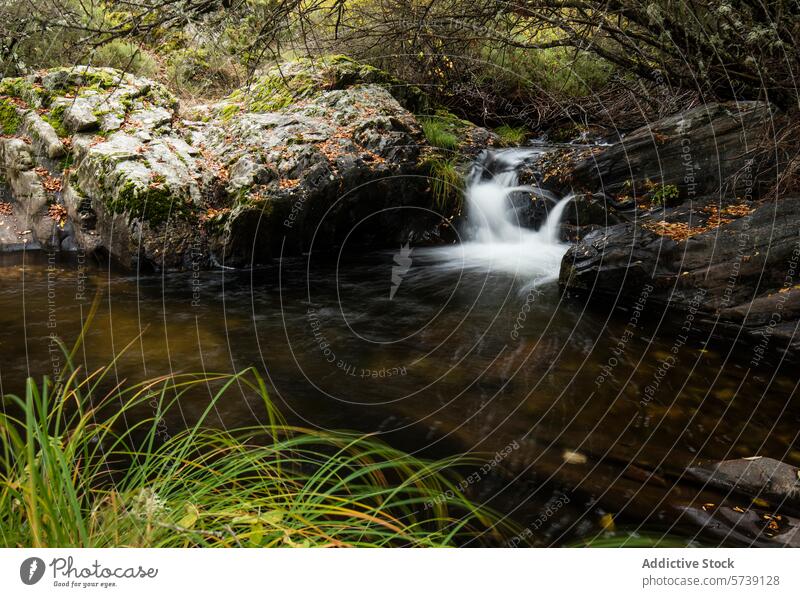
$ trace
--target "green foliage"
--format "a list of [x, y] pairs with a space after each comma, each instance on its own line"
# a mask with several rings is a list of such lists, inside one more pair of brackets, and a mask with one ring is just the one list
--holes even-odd
[[441, 213], [447, 216], [459, 213], [462, 207], [464, 186], [463, 175], [459, 170], [456, 158], [445, 159], [439, 156], [430, 156], [424, 163], [430, 179], [430, 187], [435, 207]]
[[495, 129], [495, 133], [499, 136], [504, 144], [510, 146], [517, 146], [522, 145], [528, 136], [529, 132], [526, 127], [522, 126], [518, 127], [514, 127], [504, 124]]
[[473, 126], [470, 122], [460, 119], [449, 111], [440, 109], [431, 115], [420, 115], [418, 118], [429, 144], [440, 149], [453, 150], [459, 146], [467, 130]]
[[93, 66], [108, 67], [114, 68], [140, 76], [151, 77], [157, 73], [158, 65], [151, 55], [143, 50], [136, 44], [120, 39], [116, 39], [97, 48], [91, 60]]
[[660, 185], [652, 191], [651, 200], [651, 204], [658, 206], [666, 205], [670, 201], [678, 198], [680, 193], [676, 185]]
[[166, 51], [167, 62], [166, 76], [172, 88], [178, 90], [183, 95], [197, 96], [210, 95], [217, 95], [238, 84], [239, 78], [235, 62], [227, 55], [218, 48], [212, 48], [188, 46]]
[[[114, 380], [114, 363], [89, 375], [67, 366], [57, 380], [28, 381], [24, 396], [6, 395], [0, 419], [0, 545], [7, 547], [164, 547], [451, 546], [473, 538], [479, 545], [515, 531], [489, 511], [471, 504], [445, 475], [444, 470], [469, 459], [453, 459], [431, 462], [409, 456], [376, 440], [351, 434], [305, 430], [285, 425], [271, 403], [262, 378], [252, 369], [236, 375], [177, 375], [119, 386]], [[232, 430], [210, 428], [208, 423], [220, 401], [244, 391], [262, 402], [264, 424]], [[201, 416], [184, 431], [171, 433], [162, 421], [185, 401], [195, 403], [205, 394], [206, 400]]]
[[504, 96], [512, 97], [521, 93], [545, 96], [551, 94], [579, 97], [587, 95], [606, 84], [615, 70], [608, 62], [592, 54], [567, 48], [552, 48], [534, 51], [517, 48], [499, 48], [491, 43], [484, 47], [484, 56], [488, 63], [486, 67], [487, 86], [499, 88]]
[[5, 99], [0, 99], [0, 133], [7, 135], [15, 135], [18, 131], [22, 122], [22, 118], [15, 104], [9, 100]]

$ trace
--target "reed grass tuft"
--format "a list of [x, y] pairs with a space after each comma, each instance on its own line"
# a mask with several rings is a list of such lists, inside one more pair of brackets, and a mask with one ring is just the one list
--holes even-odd
[[[444, 472], [458, 463], [456, 458], [431, 462], [413, 457], [370, 437], [297, 428], [285, 424], [270, 400], [263, 379], [252, 368], [237, 374], [179, 374], [131, 384], [111, 384], [112, 365], [89, 374], [71, 367], [57, 380], [28, 381], [23, 395], [5, 395], [0, 420], [0, 545], [7, 547], [273, 547], [452, 546], [469, 542], [481, 545], [493, 542], [504, 527], [496, 514], [472, 504], [457, 491]], [[239, 400], [243, 391], [261, 398], [265, 423], [233, 430], [210, 426], [210, 417], [218, 403], [235, 392]], [[174, 435], [166, 434], [163, 419], [183, 403], [205, 393], [207, 405], [198, 420]]]

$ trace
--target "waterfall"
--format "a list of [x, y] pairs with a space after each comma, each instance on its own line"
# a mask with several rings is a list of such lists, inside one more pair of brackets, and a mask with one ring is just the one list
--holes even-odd
[[[477, 269], [510, 273], [531, 279], [555, 279], [558, 275], [561, 259], [569, 246], [560, 240], [560, 224], [564, 210], [572, 197], [559, 198], [534, 187], [519, 185], [517, 170], [520, 164], [543, 152], [536, 149], [514, 149], [482, 153], [467, 176], [465, 195], [469, 225], [466, 237], [460, 245], [446, 248], [444, 254], [450, 267]], [[520, 225], [517, 212], [512, 204], [511, 195], [519, 191], [528, 192], [553, 205], [544, 221], [536, 231]]]
[[[528, 283], [555, 279], [558, 275], [562, 258], [569, 246], [560, 240], [560, 224], [564, 211], [572, 196], [561, 198], [541, 189], [519, 184], [518, 169], [523, 162], [533, 159], [545, 150], [534, 148], [520, 148], [507, 150], [485, 151], [479, 156], [466, 179], [465, 196], [467, 211], [467, 229], [459, 244], [414, 252], [418, 256], [428, 255], [437, 266], [450, 270], [479, 270], [485, 272], [500, 272], [520, 277]], [[512, 195], [516, 192], [531, 193], [551, 207], [542, 224], [535, 230], [520, 225], [519, 214], [512, 201]]]
[[[470, 225], [471, 240], [485, 244], [530, 242], [534, 238], [543, 243], [560, 244], [559, 237], [560, 221], [564, 210], [571, 197], [566, 197], [559, 200], [548, 193], [530, 186], [519, 186], [517, 168], [526, 160], [541, 153], [539, 149], [513, 149], [491, 152], [483, 152], [473, 166], [467, 179], [465, 195]], [[535, 231], [520, 226], [510, 200], [512, 193], [523, 191], [537, 195], [540, 199], [556, 203], [539, 229]]]

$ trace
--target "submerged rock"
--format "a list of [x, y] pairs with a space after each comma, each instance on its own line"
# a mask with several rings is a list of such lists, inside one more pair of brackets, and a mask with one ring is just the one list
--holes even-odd
[[694, 522], [703, 526], [725, 540], [733, 540], [746, 545], [770, 545], [800, 547], [800, 520], [796, 516], [800, 511], [800, 478], [798, 468], [771, 458], [758, 456], [696, 465], [687, 469], [685, 477], [701, 482], [703, 487], [719, 491], [724, 496], [723, 503], [708, 503], [699, 508], [685, 508], [685, 515]]
[[742, 494], [752, 499], [758, 499], [768, 502], [774, 506], [800, 512], [800, 469], [791, 465], [771, 458], [757, 456], [698, 465], [687, 469], [688, 475], [721, 490]]

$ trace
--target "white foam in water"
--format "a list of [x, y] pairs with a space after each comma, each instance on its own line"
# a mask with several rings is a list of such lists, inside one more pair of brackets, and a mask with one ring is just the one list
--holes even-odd
[[560, 199], [551, 210], [545, 221], [537, 231], [518, 226], [510, 199], [511, 193], [522, 190], [535, 191], [530, 187], [518, 186], [516, 166], [533, 152], [526, 150], [513, 150], [490, 156], [495, 159], [501, 157], [505, 169], [486, 178], [482, 177], [481, 164], [477, 164], [467, 183], [465, 195], [471, 227], [471, 238], [465, 242], [436, 250], [437, 257], [444, 260], [441, 265], [452, 268], [475, 269], [504, 272], [535, 279], [555, 279], [558, 275], [561, 260], [569, 245], [559, 241], [559, 224], [565, 208], [572, 196]]

